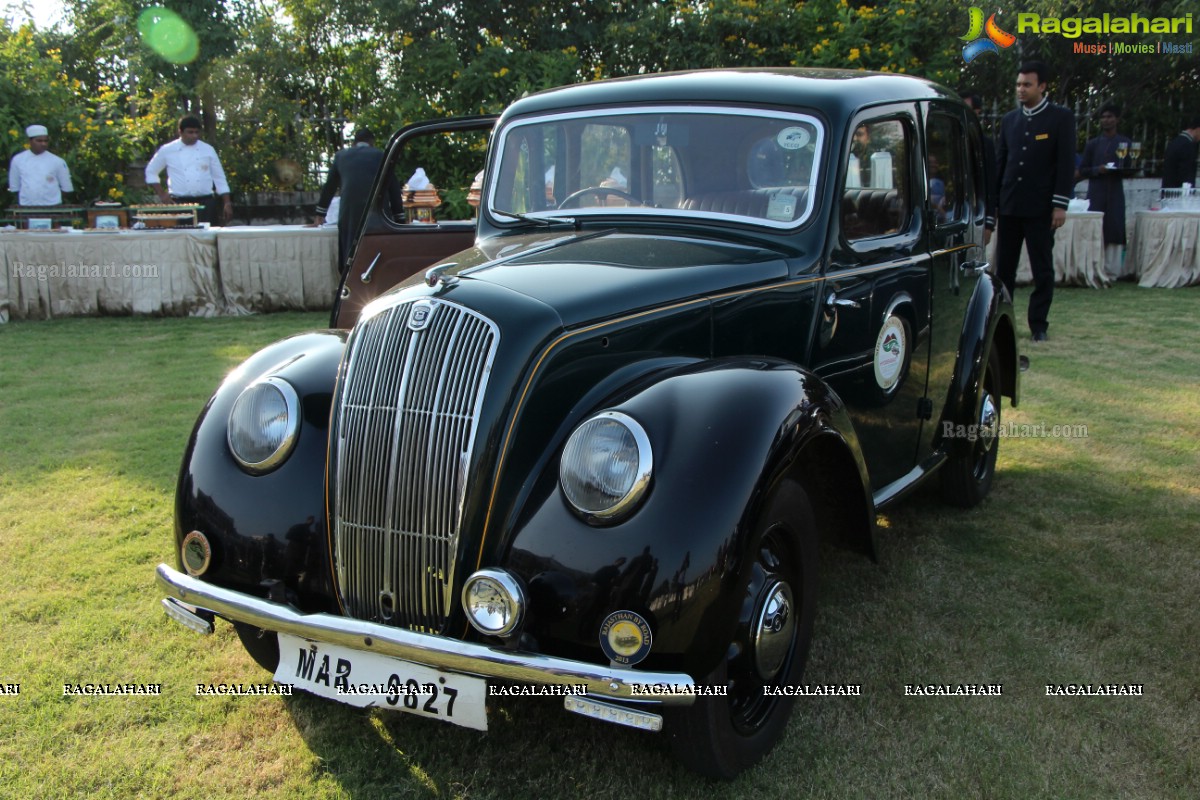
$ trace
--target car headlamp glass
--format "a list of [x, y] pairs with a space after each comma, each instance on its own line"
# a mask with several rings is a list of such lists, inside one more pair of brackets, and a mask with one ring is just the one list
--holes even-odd
[[300, 426], [299, 399], [295, 389], [288, 383], [279, 377], [269, 377], [254, 382], [245, 388], [235, 402], [228, 421], [227, 438], [231, 453], [243, 468], [254, 474], [261, 474], [276, 468], [288, 457], [296, 442]]
[[598, 521], [612, 521], [631, 511], [648, 489], [652, 471], [652, 455], [648, 437], [640, 424], [624, 413], [608, 411], [591, 418], [579, 426], [568, 439], [560, 464], [560, 482], [567, 500], [580, 514]]

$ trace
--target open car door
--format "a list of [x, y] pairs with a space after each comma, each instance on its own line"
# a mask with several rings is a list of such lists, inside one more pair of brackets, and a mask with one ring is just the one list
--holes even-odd
[[[400, 282], [452, 254], [473, 245], [476, 233], [474, 210], [466, 200], [473, 178], [483, 170], [489, 137], [497, 115], [482, 115], [410, 124], [396, 133], [389, 143], [385, 160], [372, 188], [372, 198], [348, 256], [349, 269], [344, 265], [331, 316], [331, 327], [352, 328], [363, 306]], [[433, 184], [442, 200], [428, 221], [414, 221], [417, 211], [414, 193], [403, 188], [419, 167]]]

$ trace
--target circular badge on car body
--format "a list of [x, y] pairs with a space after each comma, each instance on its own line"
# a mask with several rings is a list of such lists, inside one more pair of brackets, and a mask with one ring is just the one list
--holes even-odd
[[886, 319], [879, 333], [874, 351], [874, 373], [877, 385], [886, 392], [896, 387], [903, 375], [908, 352], [906, 328], [902, 319], [892, 314]]
[[612, 662], [627, 665], [637, 664], [648, 655], [652, 645], [652, 635], [649, 622], [634, 611], [622, 610], [609, 614], [601, 625], [599, 639], [602, 650]]
[[195, 530], [190, 532], [184, 537], [181, 547], [181, 559], [186, 572], [193, 577], [203, 574], [208, 568], [211, 562], [212, 551], [211, 546], [206, 536], [200, 532]]

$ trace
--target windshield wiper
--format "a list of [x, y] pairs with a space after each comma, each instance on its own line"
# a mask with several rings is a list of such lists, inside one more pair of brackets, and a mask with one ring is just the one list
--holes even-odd
[[578, 226], [576, 218], [572, 217], [541, 218], [533, 217], [525, 214], [492, 208], [492, 213], [499, 216], [515, 219], [535, 225], [543, 227], [549, 227], [557, 225], [561, 225]]

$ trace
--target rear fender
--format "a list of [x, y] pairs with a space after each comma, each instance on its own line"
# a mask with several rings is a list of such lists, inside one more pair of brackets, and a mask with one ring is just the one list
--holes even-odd
[[996, 349], [1000, 358], [1002, 387], [1001, 394], [1009, 398], [1014, 408], [1019, 402], [1020, 374], [1012, 304], [999, 281], [989, 274], [978, 281], [965, 316], [958, 351], [959, 355], [943, 415], [936, 428], [935, 445], [950, 454], [962, 454], [971, 448], [971, 441], [964, 437], [943, 438], [945, 423], [958, 424], [973, 423], [975, 403], [991, 348]]

